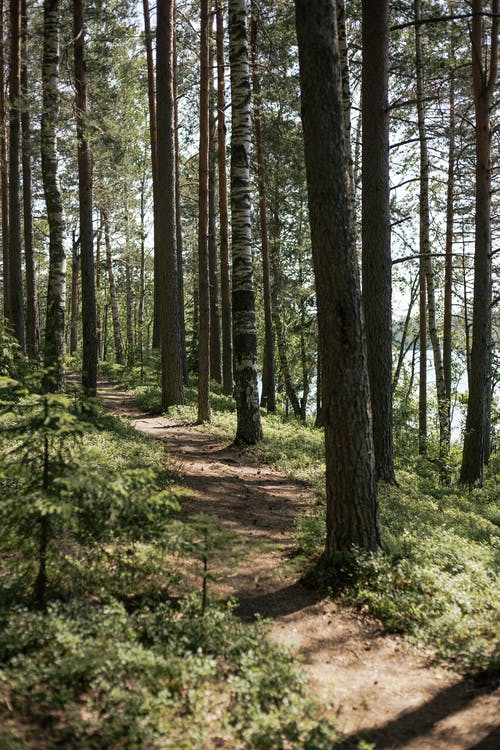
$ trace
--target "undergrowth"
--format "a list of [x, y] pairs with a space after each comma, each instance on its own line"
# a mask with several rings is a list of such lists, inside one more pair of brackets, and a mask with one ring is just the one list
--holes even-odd
[[[470, 491], [454, 483], [448, 487], [440, 483], [436, 464], [400, 448], [397, 463], [398, 487], [380, 486], [379, 495], [384, 549], [374, 555], [355, 551], [348, 577], [350, 583], [342, 596], [366, 612], [380, 619], [389, 630], [405, 633], [414, 641], [432, 648], [437, 658], [466, 673], [500, 673], [500, 591], [498, 581], [500, 554], [500, 513], [498, 490], [500, 483], [500, 455], [492, 456], [482, 487]], [[322, 431], [278, 415], [263, 415], [264, 442], [252, 450], [260, 459], [313, 486], [317, 496], [307, 516], [297, 519], [296, 537], [297, 545], [310, 564], [323, 551], [325, 535], [324, 452]], [[220, 411], [213, 399], [212, 423], [204, 428], [230, 442], [235, 432], [235, 416], [227, 404]], [[143, 407], [153, 406], [160, 411], [158, 387], [151, 386], [133, 391]], [[195, 390], [188, 392], [188, 405], [176, 409], [174, 413], [184, 419], [195, 421]], [[459, 455], [452, 452], [453, 470], [457, 474]], [[396, 441], [401, 447], [404, 441]]]
[[[212, 555], [236, 541], [215, 520], [201, 515], [183, 521], [177, 512], [181, 498], [171, 466], [160, 442], [144, 437], [120, 421], [83, 402], [78, 394], [45, 395], [19, 372], [6, 374], [0, 368], [0, 513], [4, 532], [0, 541], [0, 748], [7, 750], [41, 750], [64, 746], [84, 750], [193, 750], [218, 747], [275, 749], [329, 750], [342, 742], [333, 724], [309, 697], [310, 689], [290, 654], [267, 639], [265, 622], [246, 626], [234, 613], [234, 604], [219, 602], [210, 593]], [[35, 596], [42, 562], [45, 576], [43, 598]], [[193, 584], [193, 567], [197, 560], [199, 584]], [[41, 529], [48, 531], [42, 546]]]

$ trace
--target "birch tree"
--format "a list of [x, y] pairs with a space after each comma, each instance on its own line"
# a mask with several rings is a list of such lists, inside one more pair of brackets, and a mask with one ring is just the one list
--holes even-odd
[[257, 344], [255, 320], [255, 302], [251, 240], [250, 152], [252, 127], [250, 105], [250, 80], [247, 23], [247, 8], [245, 0], [229, 0], [229, 23], [232, 127], [231, 136], [231, 217], [232, 239], [232, 299], [235, 394], [237, 409], [237, 427], [235, 443], [256, 444], [262, 437], [257, 380]]

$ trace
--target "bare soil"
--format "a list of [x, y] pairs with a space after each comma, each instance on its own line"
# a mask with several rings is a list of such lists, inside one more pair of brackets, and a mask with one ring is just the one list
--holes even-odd
[[429, 653], [414, 648], [401, 637], [384, 633], [379, 623], [329, 598], [323, 598], [303, 584], [292, 562], [294, 545], [292, 537], [294, 519], [308, 508], [314, 496], [307, 487], [256, 461], [238, 449], [222, 444], [219, 439], [195, 426], [166, 417], [141, 413], [130, 396], [107, 385], [101, 388], [100, 393], [110, 411], [127, 418], [139, 432], [162, 440], [175, 465], [186, 493], [182, 511], [188, 514], [206, 512], [240, 534], [248, 542], [240, 546], [238, 559], [218, 563], [218, 593], [238, 598], [240, 617], [249, 620], [258, 615], [272, 620], [271, 638], [289, 648], [308, 675], [317, 697], [336, 718], [338, 728], [350, 737], [362, 737], [374, 743], [377, 749], [420, 750], [500, 750], [500, 691], [464, 679], [451, 671], [432, 665]]

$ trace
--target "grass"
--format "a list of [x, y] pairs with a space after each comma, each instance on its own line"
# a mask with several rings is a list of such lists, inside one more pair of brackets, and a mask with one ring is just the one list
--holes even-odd
[[[382, 621], [389, 630], [406, 633], [414, 642], [433, 648], [436, 658], [465, 673], [500, 673], [500, 590], [499, 585], [500, 537], [500, 510], [498, 494], [500, 483], [500, 455], [492, 456], [482, 488], [470, 491], [456, 484], [446, 487], [441, 485], [435, 463], [402, 451], [397, 457], [398, 487], [380, 487], [379, 498], [383, 531], [384, 550], [374, 555], [355, 552], [353, 569], [349, 573], [351, 582], [344, 594], [346, 599]], [[308, 560], [313, 561], [323, 549], [325, 517], [324, 481], [324, 451], [322, 431], [276, 415], [263, 416], [264, 443], [250, 450], [263, 461], [280, 469], [291, 477], [307, 482], [316, 489], [317, 500], [308, 516], [297, 520], [297, 544]], [[212, 423], [204, 428], [219, 435], [223, 440], [231, 440], [235, 433], [235, 416], [231, 402], [217, 394], [212, 401]], [[133, 391], [143, 408], [160, 408], [158, 387], [151, 386]], [[194, 422], [196, 418], [194, 388], [187, 391], [187, 405], [171, 411], [174, 416]], [[452, 456], [456, 477], [459, 457], [456, 451]]]

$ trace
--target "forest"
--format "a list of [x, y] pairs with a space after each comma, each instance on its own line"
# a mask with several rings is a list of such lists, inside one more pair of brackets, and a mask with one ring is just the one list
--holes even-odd
[[25, 0], [0, 1], [0, 750], [240, 750], [377, 750], [496, 750], [500, 745], [500, 407], [498, 34], [500, 14], [497, 0]]

